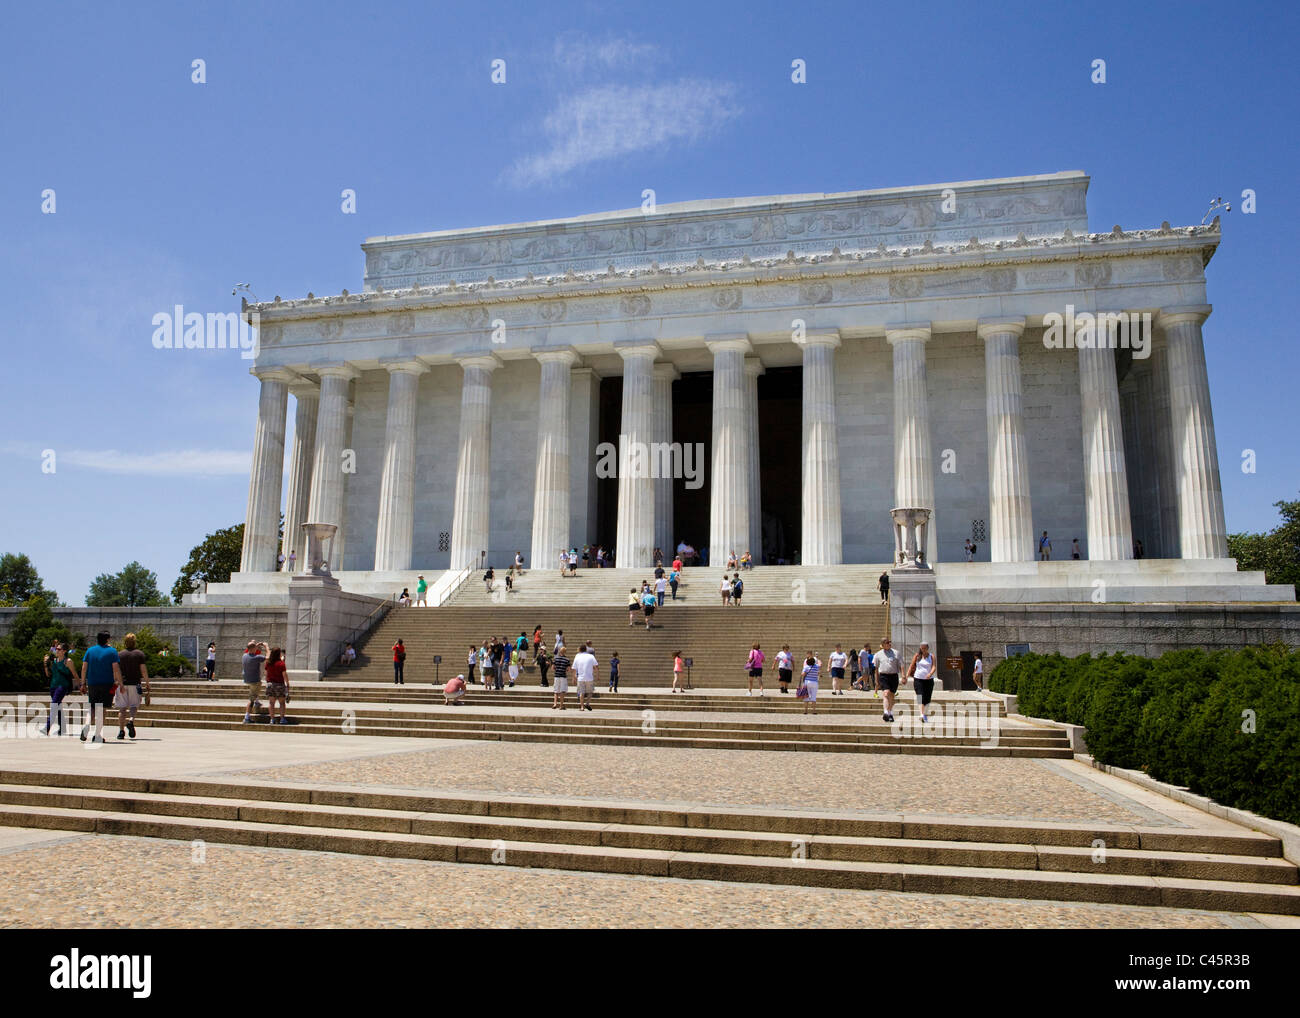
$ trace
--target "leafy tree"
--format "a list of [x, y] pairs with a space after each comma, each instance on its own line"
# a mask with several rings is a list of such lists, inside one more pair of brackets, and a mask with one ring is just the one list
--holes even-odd
[[149, 607], [165, 605], [167, 600], [158, 589], [156, 575], [137, 561], [131, 561], [118, 574], [100, 574], [91, 583], [86, 601], [90, 607]]
[[1281, 524], [1266, 534], [1234, 534], [1228, 536], [1229, 554], [1237, 560], [1240, 568], [1248, 570], [1263, 570], [1269, 584], [1292, 584], [1300, 592], [1300, 501], [1283, 501], [1275, 503], [1281, 517]]
[[185, 594], [192, 592], [203, 583], [228, 582], [232, 573], [238, 571], [242, 552], [244, 524], [240, 523], [208, 535], [201, 544], [192, 549], [188, 560], [171, 590], [171, 595], [175, 604], [181, 604]]
[[[70, 647], [85, 647], [84, 637], [73, 635], [65, 625], [55, 620], [49, 606], [44, 599], [39, 597], [29, 600], [23, 610], [16, 615], [8, 635], [0, 640], [0, 690], [37, 690], [48, 684], [43, 667], [43, 660], [51, 644], [56, 640], [64, 641]], [[77, 656], [73, 654], [73, 665], [77, 664]]]
[[34, 565], [26, 554], [6, 553], [0, 557], [0, 606], [20, 606], [35, 598], [44, 598], [48, 603], [59, 604], [57, 593], [45, 588], [42, 580]]

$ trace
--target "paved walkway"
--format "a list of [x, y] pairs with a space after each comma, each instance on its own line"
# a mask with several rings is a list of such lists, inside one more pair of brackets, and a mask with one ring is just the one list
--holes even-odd
[[[254, 915], [259, 928], [511, 927], [660, 928], [1102, 928], [1220, 929], [1294, 925], [1287, 917], [1174, 909], [795, 887], [783, 887], [455, 864], [208, 844], [198, 856], [191, 843], [132, 837], [69, 835], [0, 828], [0, 861], [6, 893], [0, 896], [0, 927], [246, 928]], [[53, 859], [130, 859], [124, 874], [99, 880], [68, 880], [68, 869], [52, 865]]]

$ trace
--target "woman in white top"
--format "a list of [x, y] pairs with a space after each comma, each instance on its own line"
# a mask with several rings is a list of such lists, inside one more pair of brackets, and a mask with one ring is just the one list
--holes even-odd
[[721, 583], [720, 581], [719, 591], [722, 601], [722, 605], [729, 605], [731, 598], [731, 581], [725, 573]]
[[834, 652], [829, 657], [829, 664], [832, 680], [832, 695], [842, 695], [841, 685], [848, 660], [847, 655], [843, 652], [841, 644], [836, 644]]
[[788, 693], [788, 686], [792, 678], [793, 659], [788, 644], [782, 646], [781, 651], [777, 654], [776, 661], [781, 694]]
[[908, 671], [908, 676], [913, 678], [917, 701], [920, 705], [920, 714], [922, 723], [927, 722], [927, 707], [930, 702], [934, 688], [935, 664], [927, 643], [922, 643], [914, 656]]
[[805, 699], [805, 706], [804, 713], [808, 713], [810, 705], [814, 714], [819, 684], [819, 676], [821, 663], [810, 650], [806, 656], [801, 675], [802, 684], [806, 689], [807, 695]]

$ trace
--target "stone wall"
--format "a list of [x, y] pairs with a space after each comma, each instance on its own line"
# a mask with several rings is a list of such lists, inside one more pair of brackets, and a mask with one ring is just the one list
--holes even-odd
[[958, 656], [964, 649], [981, 651], [987, 673], [1004, 657], [1006, 644], [1027, 643], [1036, 652], [1068, 655], [1121, 651], [1155, 657], [1172, 650], [1191, 648], [1228, 649], [1278, 642], [1300, 648], [1300, 604], [1258, 605], [1216, 605], [1040, 604], [937, 607], [938, 652], [941, 657]]
[[[56, 608], [53, 615], [76, 633], [85, 634], [90, 644], [99, 630], [107, 630], [117, 642], [124, 634], [148, 625], [161, 637], [178, 646], [182, 636], [195, 636], [200, 659], [205, 657], [207, 644], [214, 640], [217, 645], [217, 675], [228, 677], [237, 674], [245, 645], [250, 640], [266, 641], [270, 646], [284, 646], [286, 638], [286, 612], [284, 608], [258, 608], [211, 606], [186, 606], [154, 608]], [[0, 608], [0, 635], [7, 634], [14, 618], [21, 608]]]

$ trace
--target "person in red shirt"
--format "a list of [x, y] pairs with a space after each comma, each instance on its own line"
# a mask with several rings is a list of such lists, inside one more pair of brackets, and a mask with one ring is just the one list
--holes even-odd
[[458, 675], [447, 681], [444, 687], [444, 691], [445, 704], [453, 704], [461, 702], [465, 694], [466, 688], [465, 680], [463, 675]]
[[394, 684], [404, 684], [404, 663], [406, 655], [406, 651], [402, 639], [399, 638], [393, 648], [394, 680]]
[[682, 572], [683, 562], [679, 553], [674, 559], [672, 565], [672, 569], [679, 574]]
[[[283, 659], [281, 647], [273, 647], [270, 652], [265, 668], [265, 677], [269, 714], [269, 723], [283, 725], [287, 724], [286, 711], [289, 695], [289, 684], [287, 678], [286, 664]], [[277, 700], [279, 704], [279, 715], [277, 720], [276, 711]]]

